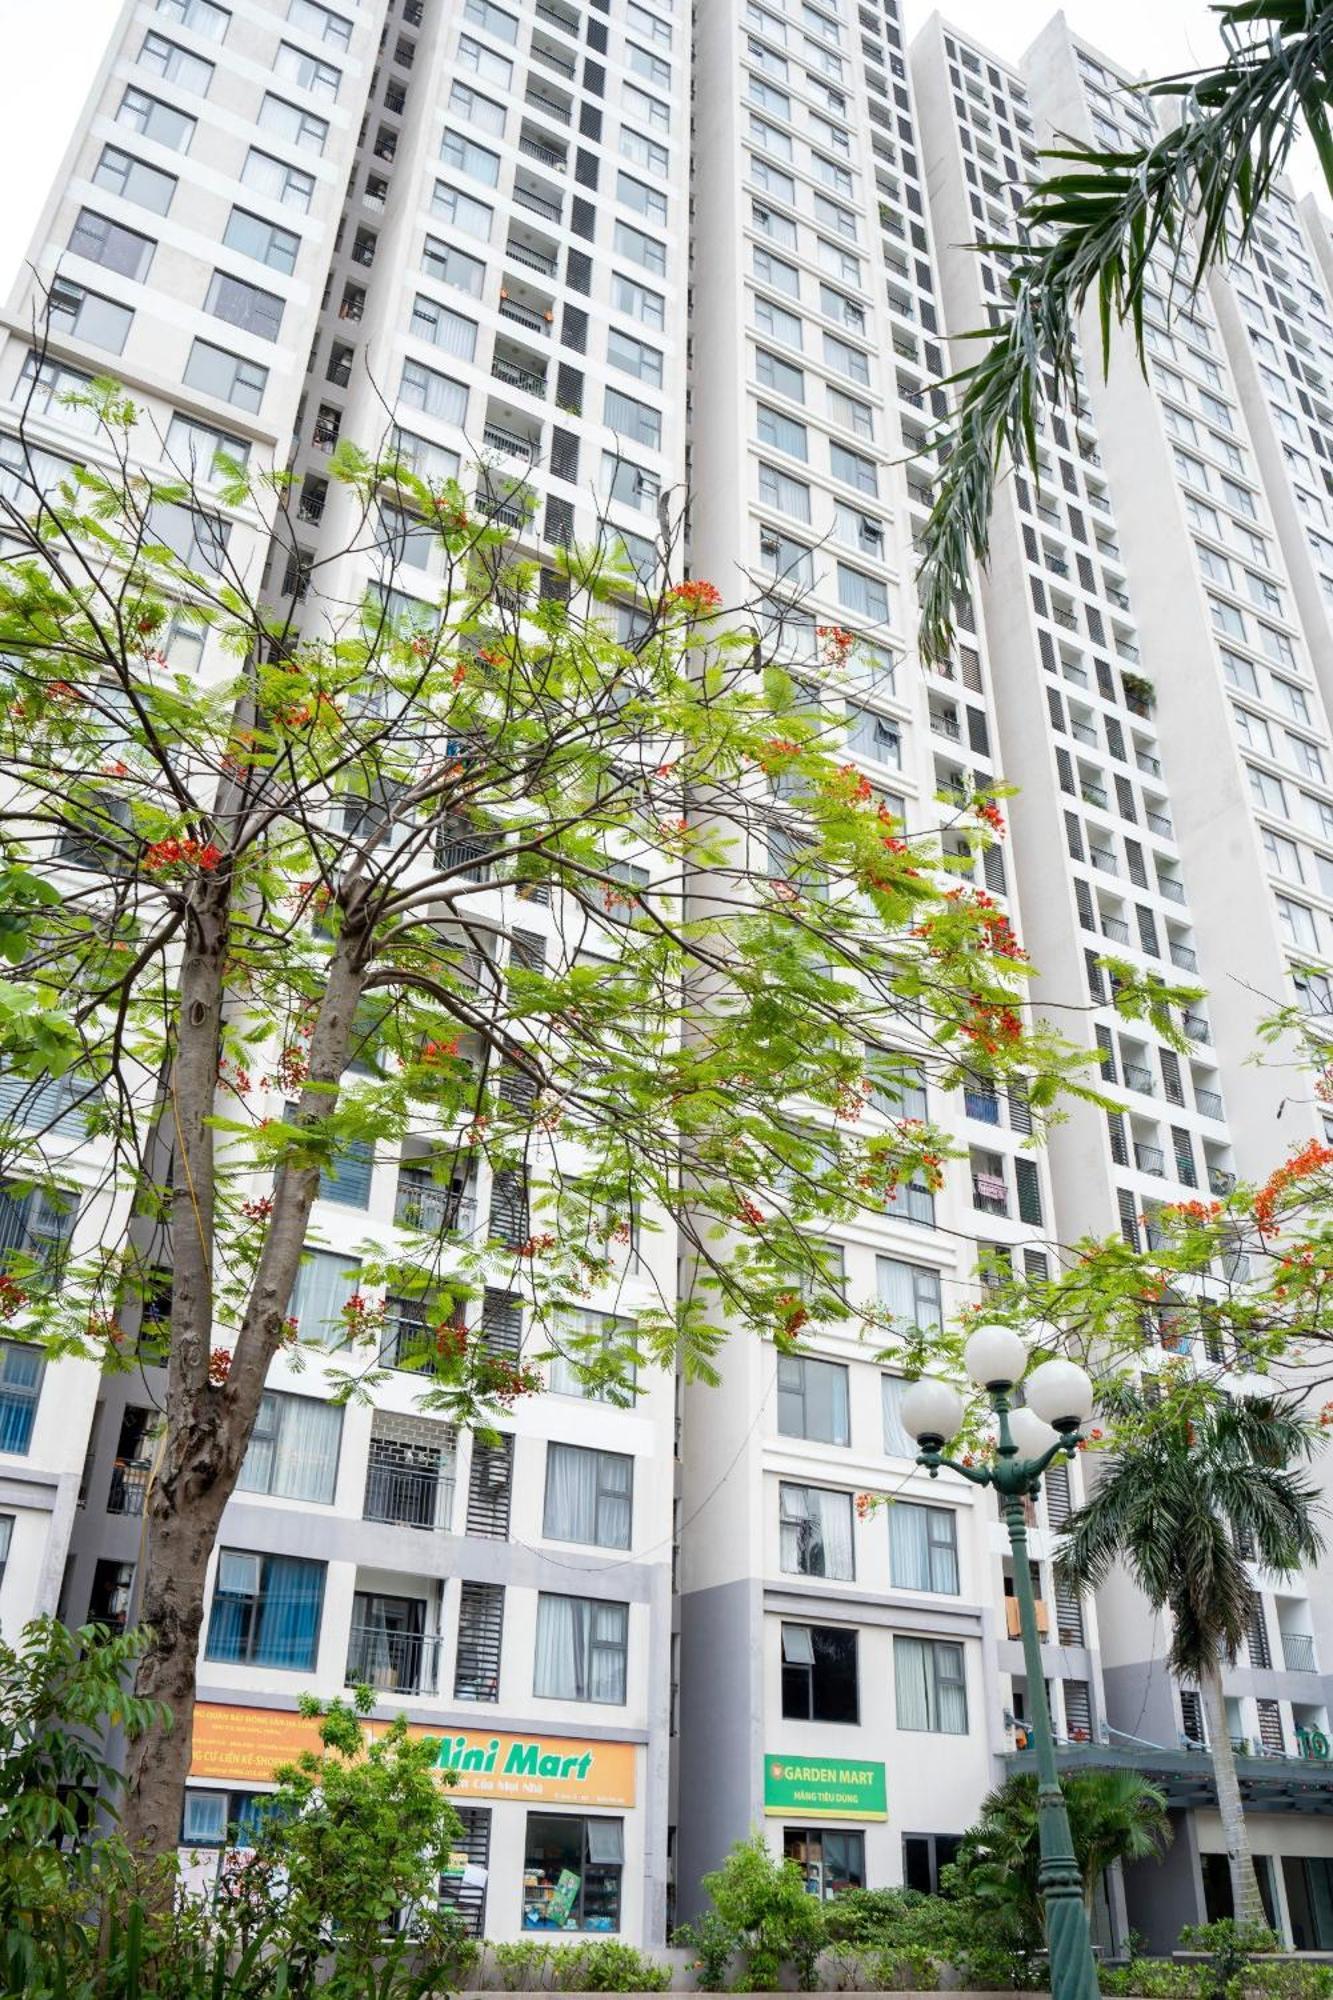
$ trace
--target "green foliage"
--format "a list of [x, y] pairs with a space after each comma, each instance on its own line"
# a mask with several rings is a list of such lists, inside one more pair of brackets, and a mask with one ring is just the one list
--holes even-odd
[[672, 1974], [668, 1963], [655, 1963], [631, 1945], [613, 1937], [567, 1944], [527, 1938], [493, 1945], [492, 1954], [506, 1990], [541, 1990], [583, 1992], [662, 1992], [670, 1986]]
[[[1014, 1773], [983, 1800], [977, 1821], [964, 1836], [954, 1875], [959, 1892], [994, 1908], [1028, 1950], [1040, 1950], [1044, 1937], [1044, 1918], [1039, 1886], [1038, 1782], [1034, 1773]], [[1140, 1861], [1158, 1857], [1172, 1836], [1164, 1793], [1138, 1773], [1130, 1770], [1089, 1768], [1063, 1773], [1061, 1783], [1086, 1903], [1089, 1907], [1103, 1870], [1116, 1861]]]
[[719, 1976], [725, 1963], [738, 1954], [743, 1969], [732, 1983], [733, 1991], [764, 1991], [776, 1988], [784, 1965], [793, 1968], [801, 1990], [814, 1989], [817, 1959], [827, 1937], [824, 1904], [807, 1892], [803, 1875], [794, 1862], [772, 1854], [760, 1834], [735, 1844], [719, 1869], [703, 1877], [702, 1886], [713, 1906], [699, 1925], [681, 1927], [676, 1940], [696, 1950], [710, 1979]]
[[1245, 2000], [1245, 1996], [1264, 1995], [1273, 2000], [1326, 2000], [1333, 1991], [1333, 1967], [1273, 1956], [1284, 1949], [1267, 1925], [1239, 1923], [1229, 1918], [1183, 1929], [1179, 1941], [1184, 1951], [1208, 1954], [1205, 1964], [1135, 1958], [1126, 1966], [1100, 1969], [1102, 1992], [1118, 1996], [1142, 1996], [1142, 2000]]
[[1326, 179], [1333, 188], [1333, 144], [1327, 114], [1327, 78], [1333, 58], [1333, 9], [1299, 0], [1242, 0], [1212, 8], [1227, 45], [1227, 60], [1217, 68], [1146, 85], [1146, 93], [1169, 99], [1165, 134], [1153, 144], [1118, 153], [1068, 149], [1047, 153], [1057, 169], [1037, 183], [1020, 214], [1021, 236], [1013, 242], [980, 246], [1007, 256], [1010, 303], [997, 331], [980, 333], [982, 357], [955, 378], [962, 390], [956, 416], [936, 443], [943, 470], [926, 532], [920, 577], [922, 651], [927, 657], [944, 658], [952, 640], [955, 600], [968, 586], [971, 560], [985, 558], [997, 475], [1005, 453], [1037, 474], [1039, 421], [1046, 406], [1079, 405], [1078, 346], [1080, 313], [1088, 303], [1097, 307], [1105, 366], [1113, 322], [1127, 325], [1143, 358], [1143, 312], [1152, 256], [1164, 250], [1173, 264], [1179, 307], [1245, 244], [1267, 193], [1302, 128], [1314, 139]]
[[444, 1789], [451, 1775], [437, 1770], [438, 1739], [412, 1737], [401, 1715], [368, 1741], [364, 1719], [374, 1698], [362, 1689], [354, 1706], [338, 1699], [326, 1705], [304, 1696], [300, 1712], [319, 1719], [321, 1747], [278, 1771], [278, 1789], [256, 1835], [256, 1846], [232, 1881], [232, 1905], [243, 1934], [277, 1938], [293, 1996], [319, 1990], [333, 2000], [357, 2000], [372, 1979], [381, 1983], [422, 1963], [452, 1981], [477, 1955], [455, 1912], [438, 1904], [435, 1888], [463, 1829]]
[[1008, 1911], [955, 1886], [956, 1870], [943, 1870], [943, 1894], [931, 1897], [909, 1889], [851, 1890], [826, 1906], [828, 1949], [845, 1963], [847, 1979], [859, 1986], [896, 1990], [936, 1990], [945, 1979], [975, 1989], [1019, 1989], [1038, 1983], [1031, 1952], [1036, 1948]]

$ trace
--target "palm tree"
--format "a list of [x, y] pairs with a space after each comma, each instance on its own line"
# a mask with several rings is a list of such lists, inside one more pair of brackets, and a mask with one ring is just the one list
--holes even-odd
[[1327, 184], [1333, 189], [1333, 136], [1328, 119], [1328, 79], [1333, 70], [1333, 5], [1317, 0], [1241, 0], [1212, 8], [1227, 48], [1225, 64], [1144, 85], [1147, 94], [1168, 100], [1171, 128], [1152, 145], [1107, 154], [1073, 149], [1047, 154], [1064, 169], [1036, 183], [1019, 219], [1019, 241], [998, 247], [1009, 253], [1010, 298], [993, 331], [980, 333], [981, 357], [954, 378], [961, 391], [955, 415], [934, 440], [943, 469], [927, 528], [919, 577], [921, 653], [932, 660], [946, 657], [952, 637], [955, 600], [968, 589], [970, 560], [986, 558], [996, 479], [1005, 454], [1037, 471], [1039, 418], [1044, 406], [1078, 402], [1078, 322], [1085, 306], [1096, 301], [1104, 366], [1109, 358], [1111, 322], [1129, 325], [1143, 361], [1143, 313], [1151, 256], [1163, 248], [1175, 264], [1177, 304], [1185, 309], [1213, 270], [1243, 250], [1265, 198], [1302, 128], [1313, 138]]
[[1156, 1612], [1170, 1611], [1173, 1626], [1168, 1662], [1174, 1674], [1196, 1682], [1202, 1695], [1237, 1920], [1266, 1922], [1245, 1824], [1222, 1682], [1222, 1665], [1233, 1662], [1251, 1621], [1255, 1595], [1240, 1547], [1252, 1548], [1254, 1560], [1273, 1573], [1286, 1574], [1321, 1554], [1324, 1539], [1316, 1523], [1318, 1488], [1290, 1468], [1312, 1450], [1313, 1432], [1278, 1395], [1219, 1395], [1210, 1391], [1154, 1405], [1137, 1389], [1121, 1386], [1103, 1393], [1103, 1408], [1122, 1434], [1088, 1501], [1071, 1515], [1057, 1557], [1058, 1572], [1073, 1586], [1095, 1590], [1122, 1561]]
[[[1067, 1772], [1061, 1780], [1088, 1916], [1103, 1871], [1113, 1862], [1157, 1859], [1172, 1837], [1165, 1794], [1137, 1771], [1097, 1767]], [[1044, 1937], [1043, 1907], [1039, 1886], [1038, 1782], [1035, 1773], [1015, 1773], [983, 1800], [978, 1821], [964, 1835], [957, 1860], [963, 1882], [975, 1893], [994, 1896], [1012, 1910], [1025, 1936], [1038, 1946]]]

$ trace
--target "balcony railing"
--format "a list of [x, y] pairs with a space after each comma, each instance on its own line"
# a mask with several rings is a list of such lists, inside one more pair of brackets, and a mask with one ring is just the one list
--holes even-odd
[[1173, 835], [1173, 824], [1169, 816], [1155, 809], [1145, 808], [1145, 816], [1149, 829], [1165, 838]]
[[1097, 847], [1090, 847], [1089, 852], [1092, 865], [1101, 871], [1113, 874], [1118, 874], [1118, 867], [1115, 855], [1112, 851]]
[[363, 1510], [363, 1519], [424, 1529], [447, 1528], [452, 1512], [454, 1481], [452, 1475], [427, 1468], [407, 1466], [376, 1459], [372, 1456], [368, 1468]]
[[992, 1125], [1001, 1124], [1000, 1103], [997, 1094], [966, 1088], [964, 1092], [964, 1108], [967, 1116]]
[[529, 247], [512, 242], [506, 244], [506, 257], [537, 271], [544, 275], [554, 277], [558, 271], [558, 260], [552, 256], [545, 256]]
[[1165, 899], [1183, 905], [1186, 900], [1184, 885], [1176, 879], [1159, 875], [1157, 884], [1159, 892]]
[[1077, 629], [1077, 621], [1073, 613], [1058, 607], [1053, 607], [1051, 613], [1052, 618], [1056, 624], [1065, 629], [1073, 631]]
[[983, 1212], [994, 1215], [1008, 1215], [1008, 1190], [1001, 1178], [995, 1175], [974, 1173], [972, 1177], [973, 1207]]
[[1313, 1636], [1307, 1633], [1285, 1631], [1281, 1634], [1284, 1663], [1287, 1671], [1315, 1673], [1317, 1669]]
[[1080, 782], [1080, 795], [1084, 802], [1103, 810], [1108, 808], [1108, 793], [1102, 788], [1092, 783]]
[[1156, 1177], [1165, 1177], [1166, 1167], [1165, 1155], [1162, 1149], [1154, 1145], [1135, 1142], [1134, 1148], [1135, 1162], [1139, 1171]]
[[1196, 1015], [1186, 1014], [1182, 1019], [1182, 1029], [1190, 1041], [1207, 1045], [1211, 1039], [1209, 1026], [1203, 1018]]
[[142, 1517], [152, 1463], [145, 1459], [119, 1462], [113, 1467], [107, 1501], [107, 1513], [125, 1516]]
[[1160, 779], [1162, 772], [1161, 760], [1154, 754], [1136, 749], [1135, 760], [1138, 768], [1142, 771]]
[[510, 361], [504, 357], [497, 355], [493, 357], [491, 371], [493, 377], [511, 386], [537, 397], [544, 396], [546, 387], [545, 378], [540, 374]]
[[544, 337], [550, 337], [551, 323], [548, 317], [539, 311], [512, 299], [502, 296], [498, 303], [498, 314]]
[[1222, 1096], [1212, 1089], [1196, 1088], [1195, 1099], [1200, 1115], [1221, 1121], [1224, 1116], [1224, 1106]]
[[958, 741], [961, 737], [960, 725], [956, 717], [947, 715], [936, 711], [930, 711], [930, 725], [933, 731], [940, 734], [953, 741]]
[[346, 1686], [367, 1685], [384, 1692], [434, 1694], [438, 1686], [440, 1636], [387, 1631], [375, 1626], [352, 1625], [345, 1677]]
[[1125, 944], [1130, 942], [1130, 932], [1128, 924], [1124, 920], [1103, 914], [1101, 918], [1101, 928], [1105, 936], [1114, 942]]
[[483, 429], [483, 442], [485, 446], [509, 456], [521, 459], [530, 464], [537, 448], [533, 441], [488, 422]]
[[1125, 1086], [1142, 1094], [1155, 1095], [1155, 1080], [1151, 1069], [1138, 1063], [1126, 1062], [1123, 1066]]
[[518, 143], [519, 152], [534, 159], [547, 168], [561, 172], [566, 171], [567, 164], [565, 156], [552, 147], [543, 144], [537, 140], [521, 134]]
[[1085, 744], [1096, 745], [1098, 741], [1096, 730], [1092, 725], [1082, 720], [1071, 719], [1071, 732], [1076, 740]]
[[1192, 947], [1172, 940], [1169, 947], [1171, 962], [1182, 969], [1193, 972], [1198, 970], [1198, 955]]
[[472, 1195], [401, 1172], [398, 1182], [394, 1220], [402, 1226], [427, 1231], [452, 1230], [470, 1233], [475, 1220], [476, 1206]]
[[552, 221], [558, 221], [562, 213], [562, 204], [560, 199], [515, 185], [512, 199], [520, 205]]

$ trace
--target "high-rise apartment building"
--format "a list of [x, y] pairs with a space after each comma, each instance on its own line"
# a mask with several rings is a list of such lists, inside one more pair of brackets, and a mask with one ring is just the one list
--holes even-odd
[[[699, 1904], [698, 1878], [757, 1824], [823, 1896], [853, 1885], [934, 1887], [985, 1793], [1023, 1751], [1028, 1704], [1005, 1531], [987, 1494], [919, 1472], [897, 1416], [896, 1336], [979, 1302], [997, 1265], [1041, 1271], [1084, 1231], [1142, 1240], [1158, 1207], [1264, 1174], [1323, 1117], [1248, 1059], [1262, 1014], [1288, 998], [1333, 1010], [1333, 416], [1333, 247], [1323, 218], [1277, 194], [1243, 266], [1183, 312], [1149, 301], [1150, 377], [1089, 361], [1079, 408], [1046, 424], [1040, 472], [1001, 485], [990, 565], [973, 583], [947, 668], [919, 663], [913, 578], [951, 370], [1003, 295], [1003, 262], [965, 246], [1005, 237], [1052, 128], [1108, 143], [1151, 129], [1122, 72], [1055, 22], [1019, 68], [933, 21], [908, 59], [896, 1], [664, 0], [128, 0], [0, 329], [0, 482], [12, 498], [29, 491], [14, 436], [23, 410], [38, 477], [102, 446], [64, 392], [115, 374], [137, 402], [136, 461], [210, 481], [215, 450], [295, 472], [292, 528], [277, 545], [219, 495], [211, 545], [296, 613], [379, 588], [396, 611], [430, 613], [431, 541], [386, 514], [384, 544], [348, 554], [347, 503], [327, 464], [337, 440], [389, 441], [429, 479], [457, 476], [532, 552], [609, 533], [646, 575], [688, 489], [690, 569], [760, 608], [772, 649], [834, 714], [846, 757], [910, 831], [938, 830], [964, 882], [997, 898], [1040, 970], [1036, 998], [1075, 1041], [1114, 1109], [1079, 1106], [1038, 1150], [1022, 1091], [920, 1089], [864, 1116], [930, 1115], [958, 1138], [943, 1179], [830, 1231], [825, 1251], [870, 1325], [806, 1326], [799, 1355], [734, 1340], [714, 1389], [646, 1377], [631, 1409], [591, 1398], [562, 1370], [488, 1442], [421, 1411], [407, 1360], [419, 1307], [388, 1301], [385, 1381], [368, 1404], [336, 1405], [323, 1367], [279, 1361], [212, 1571], [185, 1846], [213, 1853], [296, 1741], [295, 1696], [370, 1680], [390, 1707], [455, 1740], [467, 1845], [445, 1891], [493, 1938], [558, 1929], [654, 1942]], [[0, 1617], [130, 1618], [161, 1381], [40, 1358], [10, 1337], [0, 1343]], [[1123, 1583], [1085, 1602], [1055, 1584], [1052, 1545], [1084, 1478], [1082, 1462], [1052, 1474], [1030, 1528], [1052, 1709], [1065, 1755], [1135, 1762], [1168, 1784], [1180, 1834], [1160, 1872], [1110, 1885], [1096, 1921], [1108, 1944], [1134, 1926], [1162, 1943], [1227, 1897], [1195, 1691], [1171, 1683], [1151, 1616]], [[1314, 1579], [1256, 1576], [1253, 1642], [1226, 1682], [1274, 1918], [1296, 1942], [1333, 1947], [1333, 1837], [1324, 1832], [1333, 1624]], [[512, 1190], [480, 1169], [447, 1189], [422, 1171], [426, 1125], [399, 1155], [351, 1160], [323, 1184], [292, 1311], [316, 1339], [356, 1288], [360, 1253], [419, 1223], [504, 1230]], [[54, 1089], [40, 1106], [69, 1210], [0, 1192], [0, 1249], [118, 1225], [80, 1117]], [[1208, 989], [1186, 1016], [1187, 1055], [1114, 1013], [1107, 956]], [[592, 1332], [677, 1284], [676, 1242], [665, 1229], [628, 1248], [614, 1293], [585, 1302]], [[564, 950], [557, 913], [478, 874], [473, 932], [508, 930], [537, 961]], [[962, 826], [990, 783], [1017, 784], [1007, 841], [973, 858]], [[479, 1316], [496, 1353], [521, 1351], [521, 1305], [493, 1290]], [[207, 676], [215, 642], [182, 625], [167, 656]], [[207, 559], [195, 516], [160, 508], [162, 538]], [[781, 788], [766, 813], [772, 872], [791, 854]], [[1146, 1358], [1175, 1351], [1168, 1310]], [[476, 976], [504, 978], [501, 945]]]

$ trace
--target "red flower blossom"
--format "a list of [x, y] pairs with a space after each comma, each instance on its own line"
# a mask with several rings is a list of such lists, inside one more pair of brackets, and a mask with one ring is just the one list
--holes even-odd
[[669, 598], [681, 604], [691, 615], [699, 615], [719, 609], [722, 602], [721, 592], [712, 583], [698, 579], [691, 579], [674, 586], [668, 593]]

